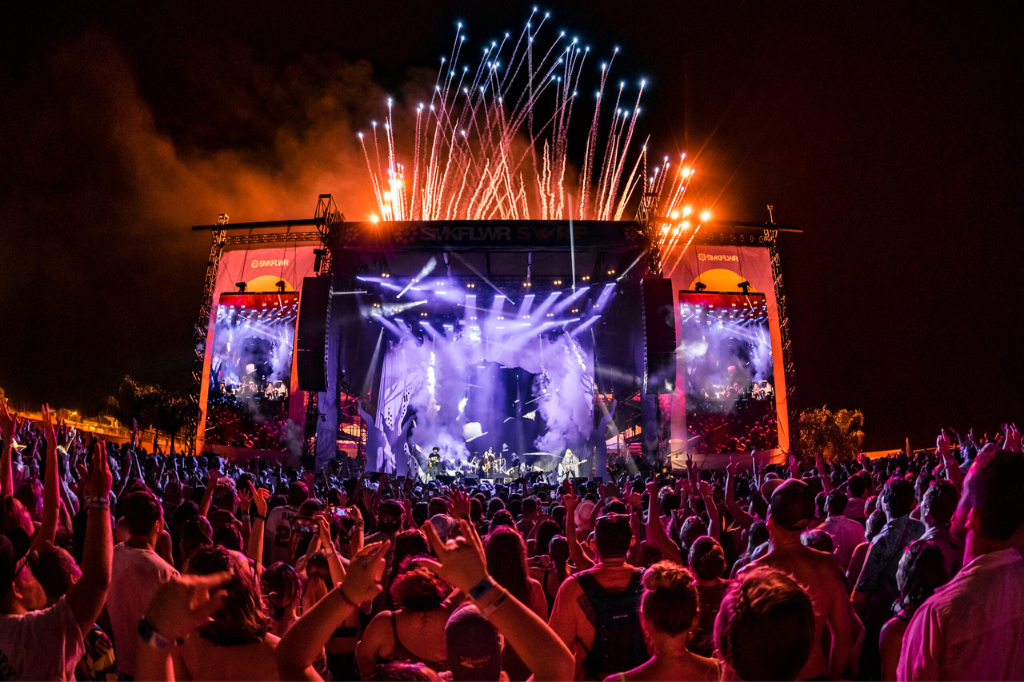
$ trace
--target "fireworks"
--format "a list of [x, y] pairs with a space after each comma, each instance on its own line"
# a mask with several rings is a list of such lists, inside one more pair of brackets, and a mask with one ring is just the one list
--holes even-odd
[[[580, 96], [581, 78], [593, 62], [590, 49], [562, 32], [544, 49], [538, 38], [549, 16], [534, 11], [516, 40], [508, 34], [481, 47], [480, 61], [471, 67], [463, 26], [459, 24], [450, 56], [442, 58], [431, 101], [417, 105], [411, 144], [397, 145], [390, 98], [384, 124], [373, 123], [368, 134], [359, 133], [379, 212], [372, 220], [406, 220], [569, 219], [618, 220], [632, 217], [628, 209], [645, 200], [649, 216], [688, 215], [690, 210], [681, 203], [695, 171], [684, 165], [685, 153], [675, 169], [667, 158], [649, 173], [646, 142], [629, 164], [645, 81], [641, 81], [634, 100], [624, 81], [610, 85], [609, 76], [618, 48], [600, 65], [594, 107], [581, 156], [582, 166], [577, 172], [570, 162], [570, 122]], [[666, 248], [682, 239], [689, 221], [681, 220], [656, 235]], [[614, 93], [614, 105], [604, 113], [608, 88]]]

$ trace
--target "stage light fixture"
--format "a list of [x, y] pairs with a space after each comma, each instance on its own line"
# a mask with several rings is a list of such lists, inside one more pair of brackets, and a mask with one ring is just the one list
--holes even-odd
[[590, 276], [583, 276], [582, 279], [584, 281], [588, 281], [590, 280]]
[[707, 287], [704, 283], [700, 282], [697, 282], [694, 286], [694, 290], [699, 293], [704, 291], [708, 288]]
[[286, 288], [287, 284], [284, 280], [279, 280], [275, 285], [278, 289], [279, 293], [284, 293]]
[[314, 265], [314, 272], [318, 272], [320, 271], [323, 260], [327, 253], [326, 249], [314, 249], [315, 260]]
[[243, 281], [244, 282], [239, 282], [234, 285], [238, 288], [238, 293], [242, 294], [246, 293], [247, 283]]
[[749, 290], [752, 285], [749, 281], [744, 281], [738, 284], [738, 285], [742, 290], [744, 294], [750, 294]]

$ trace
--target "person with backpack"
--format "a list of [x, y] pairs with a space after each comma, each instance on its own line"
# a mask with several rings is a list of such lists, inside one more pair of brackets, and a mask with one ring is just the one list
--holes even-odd
[[598, 519], [594, 533], [598, 561], [594, 567], [574, 574], [565, 580], [557, 593], [549, 621], [550, 626], [573, 652], [576, 661], [575, 680], [601, 680], [610, 674], [633, 669], [649, 659], [641, 624], [640, 607], [643, 593], [642, 570], [626, 563], [626, 556], [635, 539], [631, 529], [629, 516], [624, 514], [605, 514]]

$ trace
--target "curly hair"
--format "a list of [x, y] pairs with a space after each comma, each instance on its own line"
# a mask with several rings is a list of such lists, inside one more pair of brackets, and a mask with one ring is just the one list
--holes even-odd
[[944, 556], [939, 546], [934, 542], [923, 540], [917, 540], [906, 547], [900, 559], [897, 575], [897, 583], [900, 589], [900, 596], [893, 605], [893, 610], [898, 618], [908, 622], [919, 607], [940, 587], [950, 579], [946, 566]]
[[391, 586], [391, 596], [396, 606], [413, 612], [426, 613], [440, 606], [446, 598], [447, 592], [445, 583], [427, 568], [413, 564], [409, 568], [398, 575]]
[[661, 561], [648, 568], [643, 575], [644, 592], [641, 601], [641, 611], [644, 617], [657, 631], [675, 635], [688, 631], [693, 625], [698, 612], [698, 593], [693, 576], [689, 570], [668, 561]]
[[[236, 646], [255, 643], [263, 639], [269, 628], [268, 610], [258, 582], [249, 570], [235, 570], [233, 577], [225, 586], [227, 596], [223, 607], [215, 613], [210, 622], [199, 630], [200, 636], [219, 646]], [[208, 575], [239, 566], [235, 556], [226, 548], [214, 546], [205, 546], [198, 549], [189, 560], [188, 572], [199, 575]]]
[[743, 573], [741, 579], [733, 583], [723, 600], [715, 623], [714, 640], [719, 654], [743, 680], [794, 680], [807, 661], [813, 644], [814, 616], [811, 601], [805, 590], [786, 574], [766, 567], [759, 567]]

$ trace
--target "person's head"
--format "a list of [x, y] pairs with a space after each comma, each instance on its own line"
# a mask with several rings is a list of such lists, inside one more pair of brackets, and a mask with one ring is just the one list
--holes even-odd
[[870, 542], [876, 536], [880, 533], [886, 524], [886, 514], [881, 510], [876, 508], [868, 517], [865, 524], [865, 539]]
[[448, 514], [448, 506], [445, 500], [440, 497], [434, 497], [430, 499], [428, 507], [428, 513], [430, 517], [441, 514]]
[[916, 478], [914, 482], [915, 500], [919, 506], [926, 492], [935, 479], [931, 474], [923, 470]]
[[943, 553], [938, 545], [931, 541], [919, 540], [908, 545], [901, 556], [896, 577], [901, 595], [894, 606], [901, 618], [908, 621], [914, 613], [936, 590], [947, 582], [950, 577], [947, 570]]
[[848, 498], [846, 494], [838, 490], [833, 490], [826, 496], [825, 503], [825, 512], [830, 517], [843, 515], [848, 504]]
[[401, 504], [393, 500], [384, 500], [379, 505], [377, 515], [377, 524], [379, 532], [392, 533], [396, 533], [401, 529], [402, 519], [404, 511]]
[[595, 546], [600, 562], [623, 560], [635, 540], [631, 530], [629, 516], [618, 514], [605, 514], [598, 519], [595, 528]]
[[34, 574], [34, 570], [38, 564], [39, 554], [30, 548], [30, 541], [27, 533], [21, 528], [16, 528], [8, 535], [0, 535], [0, 590], [4, 591], [0, 599], [0, 609], [4, 613], [11, 614], [23, 611], [32, 611], [45, 608], [47, 604], [47, 597], [43, 587]]
[[501, 677], [503, 638], [495, 627], [471, 604], [466, 604], [455, 611], [448, 620], [445, 630], [446, 646], [452, 678], [455, 682], [497, 681]]
[[188, 572], [199, 575], [207, 575], [227, 570], [234, 570], [234, 575], [223, 587], [227, 594], [222, 608], [216, 612], [210, 621], [199, 630], [201, 636], [218, 646], [228, 647], [255, 643], [263, 639], [269, 629], [269, 620], [259, 581], [253, 574], [245, 556], [218, 546], [206, 546], [198, 549], [188, 562]]
[[487, 508], [487, 514], [488, 518], [492, 518], [499, 511], [505, 509], [505, 503], [498, 497], [493, 497], [488, 501]]
[[835, 550], [834, 543], [832, 536], [825, 531], [817, 529], [805, 531], [800, 535], [801, 544], [807, 547], [829, 554], [833, 554]]
[[491, 520], [489, 527], [489, 532], [493, 532], [499, 527], [505, 526], [515, 528], [515, 522], [510, 512], [504, 508], [495, 513]]
[[858, 474], [855, 474], [848, 479], [848, 489], [851, 497], [856, 498], [861, 498], [864, 494], [867, 488], [864, 478]]
[[0, 534], [10, 535], [16, 529], [20, 529], [30, 536], [36, 531], [30, 514], [21, 501], [12, 495], [2, 495], [0, 505]]
[[747, 553], [752, 553], [759, 546], [770, 540], [770, 535], [765, 521], [759, 520], [755, 520], [751, 525], [748, 531]]
[[132, 493], [123, 501], [122, 506], [123, 517], [127, 523], [128, 531], [133, 539], [143, 540], [152, 545], [164, 530], [164, 524], [162, 506], [159, 499], [146, 488]]
[[305, 483], [301, 481], [295, 481], [289, 485], [287, 495], [288, 506], [297, 508], [309, 498], [309, 491]]
[[67, 593], [81, 576], [81, 570], [70, 553], [62, 548], [53, 545], [49, 545], [38, 552], [38, 562], [32, 572], [42, 587], [46, 595], [46, 607], [51, 606]]
[[686, 518], [683, 522], [680, 529], [679, 537], [681, 549], [686, 552], [696, 539], [707, 534], [708, 528], [701, 516], [694, 515]]
[[205, 517], [193, 516], [186, 521], [181, 531], [179, 544], [180, 548], [181, 564], [186, 565], [195, 552], [201, 547], [212, 545], [213, 532], [210, 523]]
[[894, 476], [887, 481], [879, 497], [879, 505], [886, 514], [887, 518], [891, 520], [908, 515], [913, 509], [915, 500], [913, 484], [903, 478]]
[[804, 589], [785, 573], [765, 567], [757, 567], [742, 574], [740, 579], [732, 583], [723, 600], [714, 626], [714, 639], [718, 654], [742, 680], [794, 680], [807, 661], [814, 643], [814, 614], [811, 601]]
[[981, 453], [976, 457], [964, 481], [964, 491], [957, 509], [955, 526], [966, 530], [968, 543], [973, 545], [979, 540], [995, 548], [1006, 544], [1024, 522], [1024, 497], [1021, 493], [1024, 488], [1024, 454], [1005, 450], [991, 450]]
[[423, 532], [417, 529], [409, 529], [401, 532], [396, 536], [392, 544], [393, 550], [392, 565], [396, 567], [401, 566], [406, 557], [430, 555], [430, 550], [426, 538]]
[[526, 548], [521, 536], [513, 527], [498, 527], [488, 534], [484, 541], [487, 569], [496, 582], [504, 587], [520, 601], [527, 602], [530, 594], [529, 576], [526, 561]]
[[934, 482], [925, 493], [921, 502], [921, 518], [929, 527], [948, 528], [958, 505], [960, 495], [952, 481], [941, 479]]
[[531, 516], [537, 513], [538, 509], [538, 503], [537, 498], [533, 496], [529, 496], [522, 501], [522, 509], [524, 516]]
[[266, 569], [260, 579], [262, 591], [271, 610], [271, 616], [276, 621], [281, 620], [289, 609], [296, 606], [299, 602], [301, 593], [301, 582], [298, 574], [292, 566], [284, 562], [276, 562]]
[[551, 520], [545, 520], [539, 524], [535, 536], [535, 555], [541, 555], [546, 554], [551, 540], [555, 536], [560, 534], [560, 529], [557, 523]]
[[33, 478], [24, 481], [20, 484], [15, 492], [15, 497], [19, 500], [35, 521], [41, 521], [43, 513], [43, 490], [42, 485], [38, 478]]
[[570, 557], [568, 541], [563, 535], [557, 535], [551, 539], [548, 548], [548, 554], [555, 566], [564, 571], [567, 563]]
[[770, 533], [773, 538], [781, 538], [794, 535], [799, 536], [811, 523], [815, 515], [814, 494], [810, 487], [800, 479], [788, 479], [775, 488], [770, 498], [770, 507], [768, 523]]
[[395, 579], [391, 586], [391, 595], [396, 607], [414, 612], [425, 613], [438, 608], [444, 601], [447, 595], [447, 591], [445, 583], [426, 567], [417, 565], [414, 561], [402, 571]]
[[659, 633], [674, 638], [689, 632], [695, 624], [698, 613], [699, 598], [695, 581], [689, 570], [668, 561], [660, 561], [644, 571], [643, 580], [644, 590], [641, 601], [641, 623], [647, 638], [656, 644]]
[[707, 581], [721, 578], [727, 569], [724, 551], [718, 541], [709, 536], [703, 536], [696, 539], [690, 547], [688, 558], [689, 568], [698, 579]]
[[681, 503], [680, 496], [671, 489], [666, 487], [659, 493], [660, 499], [660, 508], [665, 515], [671, 515], [671, 513], [679, 508]]
[[375, 682], [439, 682], [443, 679], [433, 669], [422, 663], [393, 660], [379, 663], [371, 675], [365, 679]]
[[220, 526], [214, 530], [212, 538], [213, 544], [218, 545], [230, 550], [239, 551], [243, 551], [243, 544], [240, 526], [235, 522], [231, 522]]

